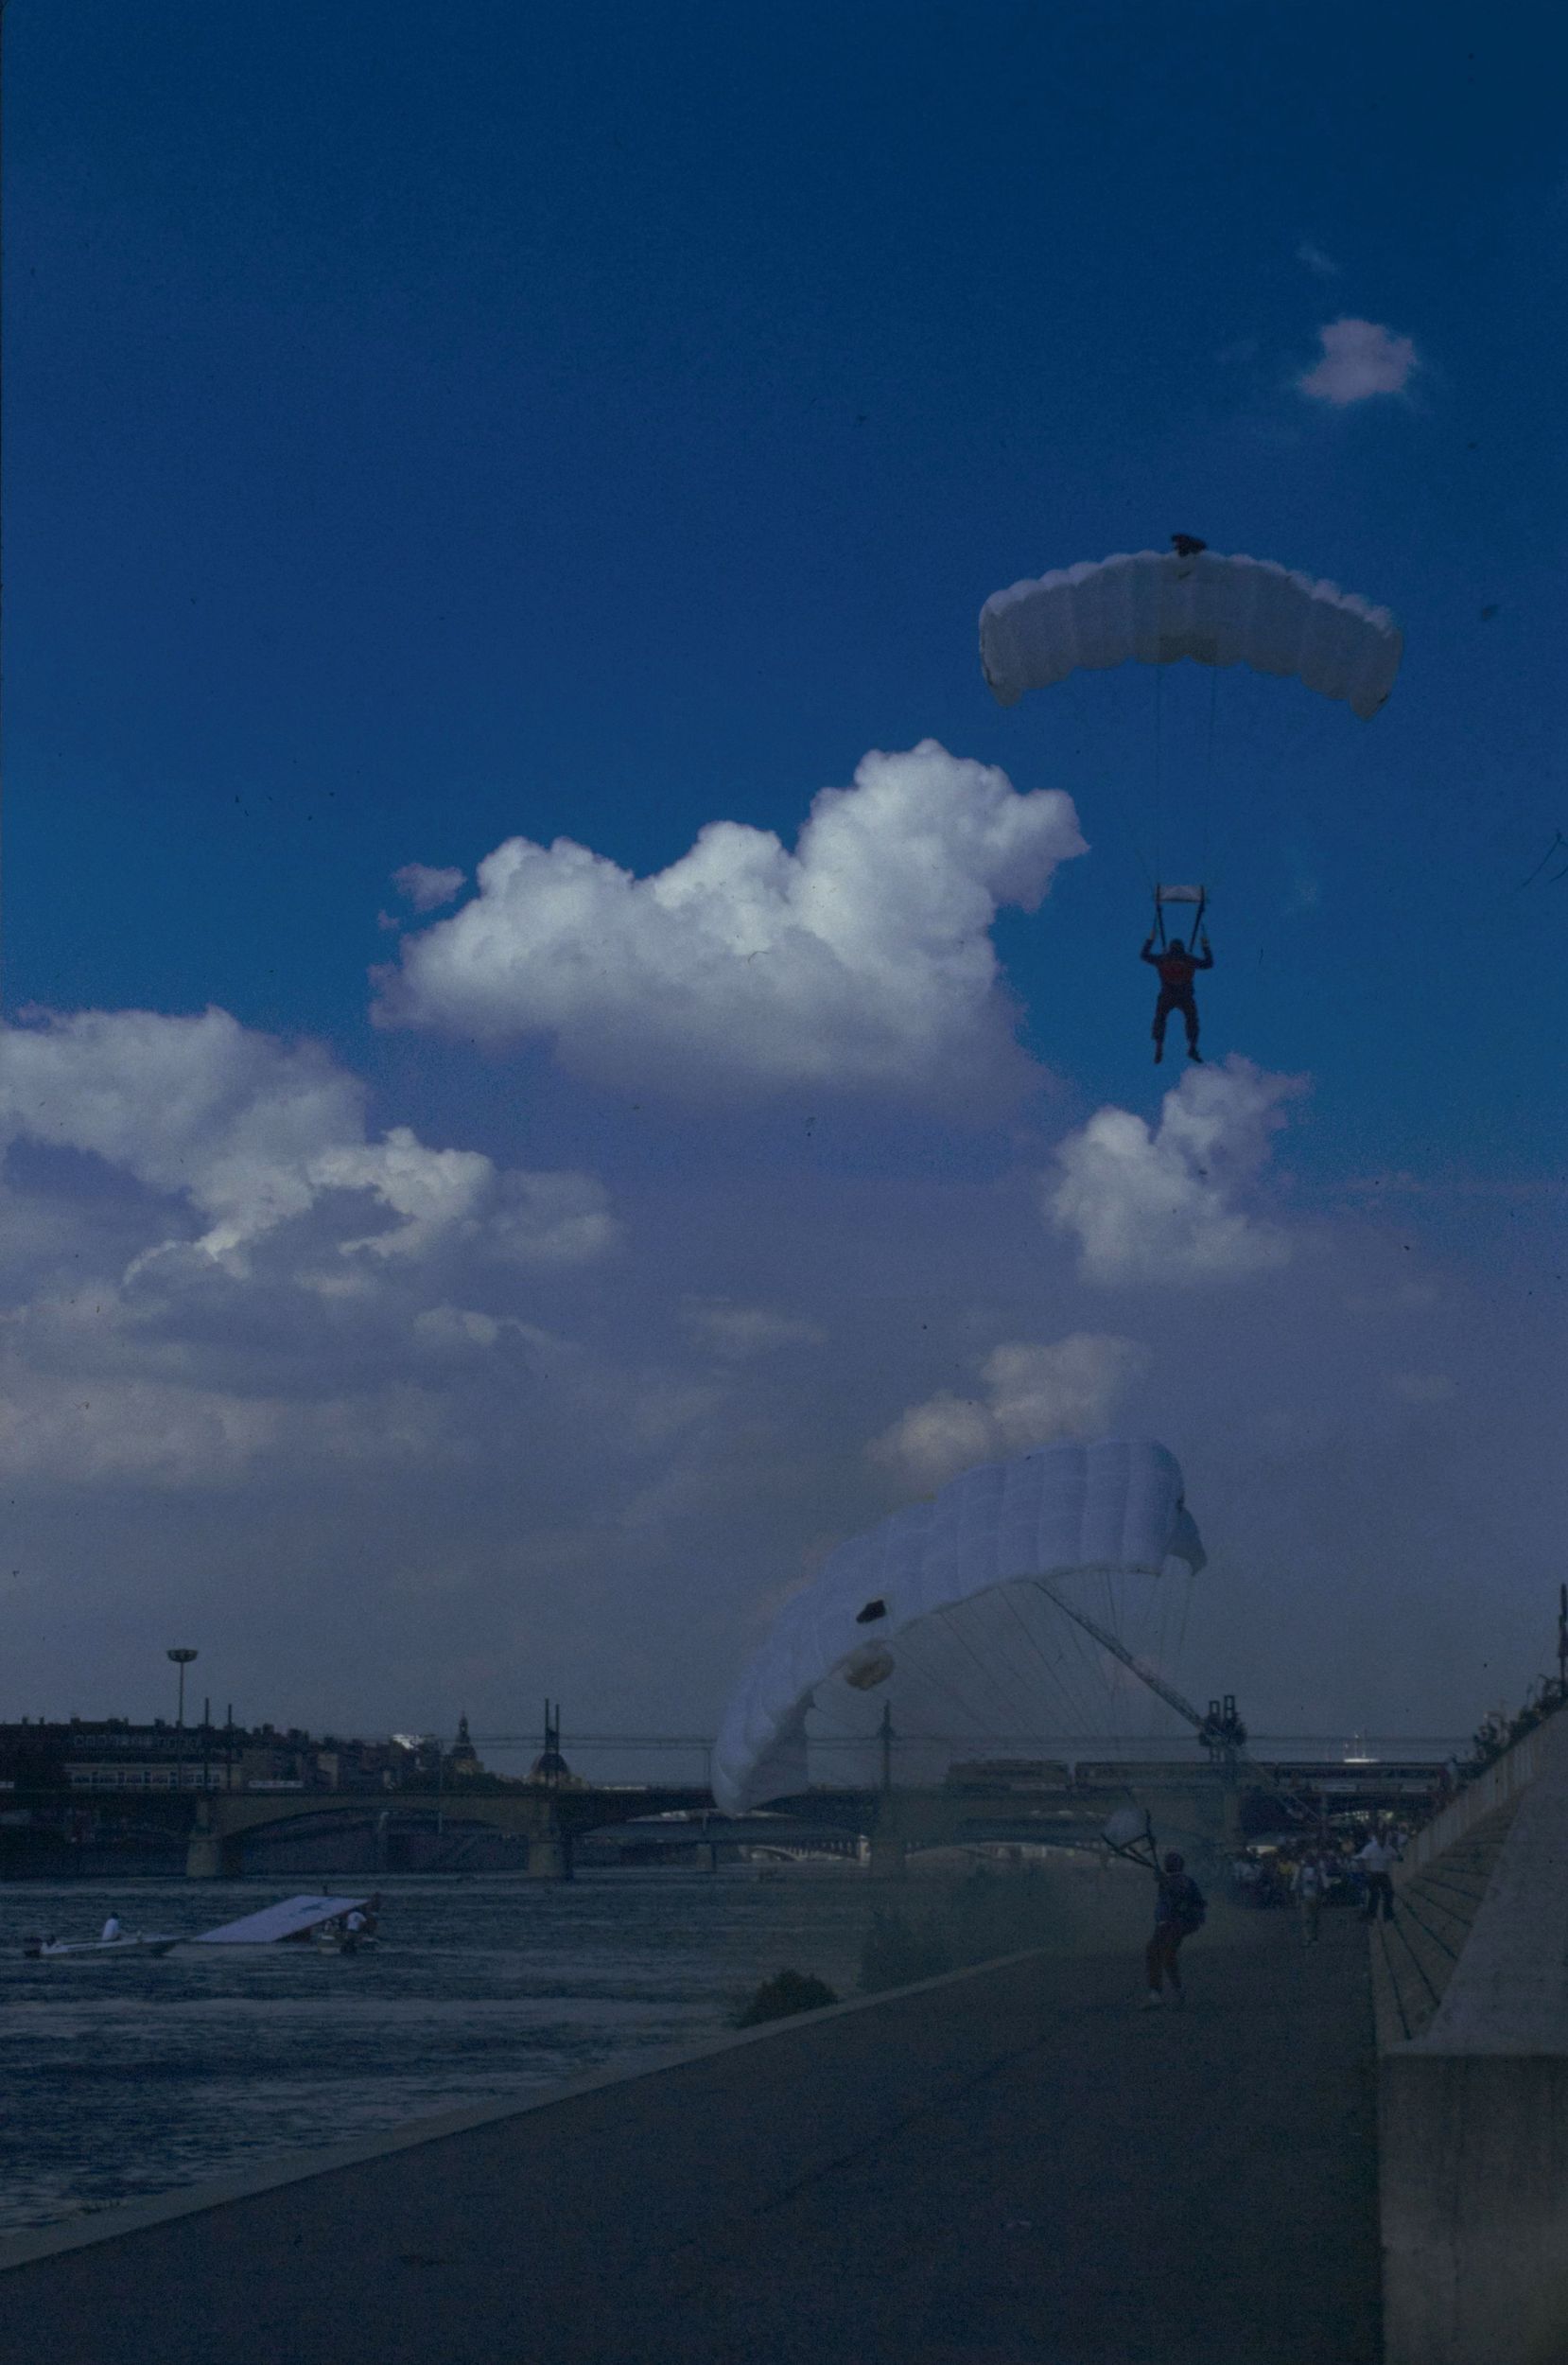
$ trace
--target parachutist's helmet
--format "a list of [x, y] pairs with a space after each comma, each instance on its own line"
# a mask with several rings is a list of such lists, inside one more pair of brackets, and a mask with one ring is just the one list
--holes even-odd
[[1185, 1858], [1178, 1852], [1171, 1851], [1166, 1854], [1163, 1860], [1163, 1867], [1166, 1872], [1171, 1873], [1181, 1872], [1184, 1868]]

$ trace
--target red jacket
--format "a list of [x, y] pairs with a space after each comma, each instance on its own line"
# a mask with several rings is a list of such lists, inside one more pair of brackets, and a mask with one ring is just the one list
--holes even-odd
[[1201, 958], [1193, 955], [1183, 947], [1173, 945], [1156, 955], [1146, 944], [1141, 956], [1158, 969], [1163, 992], [1175, 998], [1185, 999], [1191, 996], [1194, 975], [1201, 970], [1212, 968], [1212, 955], [1206, 949]]

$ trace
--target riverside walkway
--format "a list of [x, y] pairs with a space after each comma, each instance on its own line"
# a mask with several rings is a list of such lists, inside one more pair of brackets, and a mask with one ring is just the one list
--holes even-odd
[[1138, 2013], [1135, 1958], [1030, 1954], [758, 2031], [655, 2070], [602, 2080], [528, 2106], [423, 2123], [378, 2146], [273, 2164], [252, 2179], [0, 2245], [0, 2353], [69, 2365], [205, 2365], [225, 2355], [312, 2365], [1374, 2365], [1379, 2354], [1374, 2085], [1366, 1936], [1347, 1914], [1326, 1915], [1321, 1944], [1303, 1949], [1289, 1916], [1218, 1914], [1188, 1949], [1188, 2007]]

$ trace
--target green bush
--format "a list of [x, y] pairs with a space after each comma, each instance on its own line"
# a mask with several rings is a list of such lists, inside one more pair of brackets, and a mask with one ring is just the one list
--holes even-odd
[[834, 1990], [819, 1978], [785, 1968], [773, 1978], [760, 1984], [750, 2003], [744, 2006], [734, 2021], [737, 2028], [745, 2028], [835, 2004], [839, 2000]]

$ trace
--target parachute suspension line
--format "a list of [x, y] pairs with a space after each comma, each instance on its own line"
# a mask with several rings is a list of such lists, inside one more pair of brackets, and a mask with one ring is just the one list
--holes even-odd
[[1202, 1731], [1206, 1720], [1191, 1703], [1154, 1670], [1129, 1651], [1119, 1638], [1100, 1625], [1084, 1611], [1070, 1604], [1044, 1579], [1035, 1579], [1036, 1587], [1053, 1600], [1067, 1618], [1083, 1626], [1099, 1645], [1119, 1660], [1171, 1706], [1195, 1731]]
[[[1194, 1578], [1191, 1568], [1184, 1566], [1179, 1581], [1163, 1576], [1159, 1580], [1161, 1609], [1157, 1663], [1174, 1675], [1179, 1673], [1184, 1658], [1186, 1632], [1193, 1595]], [[1172, 1648], [1172, 1624], [1176, 1628]]]
[[1009, 1586], [1002, 1589], [1001, 1598], [1004, 1601], [1025, 1639], [1039, 1661], [1047, 1681], [1059, 1695], [1070, 1719], [1074, 1715], [1078, 1705], [1022, 1613], [1013, 1589]]
[[1208, 877], [1210, 832], [1215, 749], [1219, 673], [1217, 667], [1210, 670], [1210, 693], [1205, 759], [1201, 797], [1199, 882], [1206, 884]]
[[[1155, 1597], [1158, 1603], [1158, 1614], [1155, 1625], [1152, 1652], [1153, 1663], [1162, 1670], [1170, 1666], [1169, 1643], [1172, 1610], [1172, 1593], [1170, 1587], [1160, 1581]], [[1148, 1737], [1154, 1739], [1158, 1728], [1150, 1695]]]
[[[1126, 791], [1104, 774], [1100, 780], [1097, 794], [1098, 800], [1103, 802], [1123, 839], [1125, 851], [1152, 892], [1158, 884], [1155, 873], [1151, 868], [1141, 830], [1131, 808]], [[1073, 725], [1076, 731], [1080, 727], [1082, 718], [1080, 713]]]
[[[960, 1723], [983, 1726], [984, 1720], [978, 1717], [972, 1702], [936, 1668], [923, 1663], [918, 1656], [910, 1666], [910, 1654], [906, 1651], [904, 1658], [906, 1672], [915, 1690], [925, 1690], [945, 1697], [957, 1710]], [[935, 1736], [917, 1735], [906, 1726], [902, 1739], [935, 1738]]]
[[[907, 1689], [945, 1695], [958, 1712], [958, 1722], [983, 1731], [985, 1720], [978, 1715], [972, 1703], [933, 1667], [921, 1662], [921, 1656], [905, 1648], [899, 1652], [906, 1682], [905, 1706], [897, 1721], [897, 1742], [900, 1743], [942, 1743], [944, 1736], [917, 1729], [910, 1715], [919, 1720], [919, 1708], [911, 1708]], [[838, 1732], [812, 1736], [812, 1747], [862, 1750], [875, 1745], [876, 1732]], [[906, 1632], [903, 1642], [907, 1646], [912, 1637]]]
[[[1177, 1584], [1169, 1578], [1161, 1578], [1161, 1619], [1159, 1622], [1159, 1668], [1179, 1678], [1187, 1651], [1187, 1620], [1192, 1614], [1192, 1587], [1195, 1586], [1191, 1568], [1183, 1568]], [[1176, 1649], [1171, 1649], [1171, 1623], [1176, 1620]], [[1149, 1734], [1154, 1734], [1154, 1725], [1149, 1725]]]
[[[959, 1708], [961, 1717], [980, 1736], [987, 1730], [987, 1717], [950, 1678], [936, 1672], [935, 1668], [921, 1668], [921, 1679], [948, 1695]], [[989, 1679], [989, 1672], [973, 1649], [962, 1628], [952, 1623], [950, 1607], [944, 1607], [936, 1612], [927, 1622], [932, 1625], [941, 1620], [952, 1638], [974, 1662], [984, 1682]]]
[[[1104, 1606], [1104, 1620], [1106, 1630], [1125, 1646], [1121, 1629], [1123, 1622], [1108, 1571], [1100, 1571], [1099, 1582]], [[1127, 1737], [1126, 1726], [1128, 1706], [1125, 1694], [1119, 1686], [1111, 1685], [1110, 1691], [1112, 1709], [1112, 1727], [1124, 1741]]]
[[1194, 1573], [1189, 1566], [1182, 1580], [1182, 1607], [1176, 1643], [1176, 1656], [1178, 1659], [1184, 1655], [1186, 1636], [1195, 1582]]
[[1152, 892], [1158, 884], [1127, 813], [1127, 808], [1122, 796], [1102, 777], [1099, 794], [1122, 835], [1127, 852]]
[[1322, 744], [1328, 716], [1315, 704], [1254, 777], [1246, 799], [1231, 799], [1235, 809], [1232, 817], [1221, 827], [1216, 843], [1206, 863], [1204, 875], [1207, 885], [1213, 885], [1221, 881], [1244, 825], [1257, 824], [1264, 799], [1277, 784], [1285, 768], [1315, 741]]
[[1156, 890], [1157, 898], [1162, 875], [1162, 698], [1163, 667], [1157, 665], [1154, 669], [1155, 713], [1154, 720], [1152, 815]]
[[[1006, 1688], [1009, 1701], [1009, 1715], [1015, 1705], [1022, 1709], [1022, 1726], [1026, 1730], [1032, 1705], [1027, 1686], [1014, 1692], [1011, 1680]], [[961, 1641], [987, 1680], [995, 1682], [996, 1678], [985, 1661], [982, 1659], [968, 1635], [954, 1627], [955, 1638]], [[1004, 1661], [1008, 1677], [1016, 1680], [1019, 1672], [1009, 1656]], [[938, 1615], [947, 1618], [950, 1613], [945, 1610]], [[983, 1721], [980, 1728], [984, 1733], [984, 1726]]]
[[1070, 1606], [1047, 1586], [1039, 1585], [1036, 1588], [1052, 1602], [1066, 1620], [1066, 1633], [1079, 1665], [1086, 1701], [1106, 1701], [1107, 1716], [1114, 1711], [1115, 1702], [1100, 1656], [1085, 1638], [1084, 1630]]
[[[1047, 1682], [1058, 1696], [1070, 1728], [1091, 1719], [1097, 1697], [1092, 1683], [1081, 1682], [1076, 1686], [1065, 1676], [1026, 1619], [1010, 1587], [1002, 1587], [1000, 1593], [1037, 1658]], [[1034, 1730], [1039, 1712], [1038, 1702], [1031, 1700], [1024, 1730]], [[1083, 1661], [1082, 1647], [1070, 1626], [1068, 1630], [1075, 1645], [1074, 1658]]]

